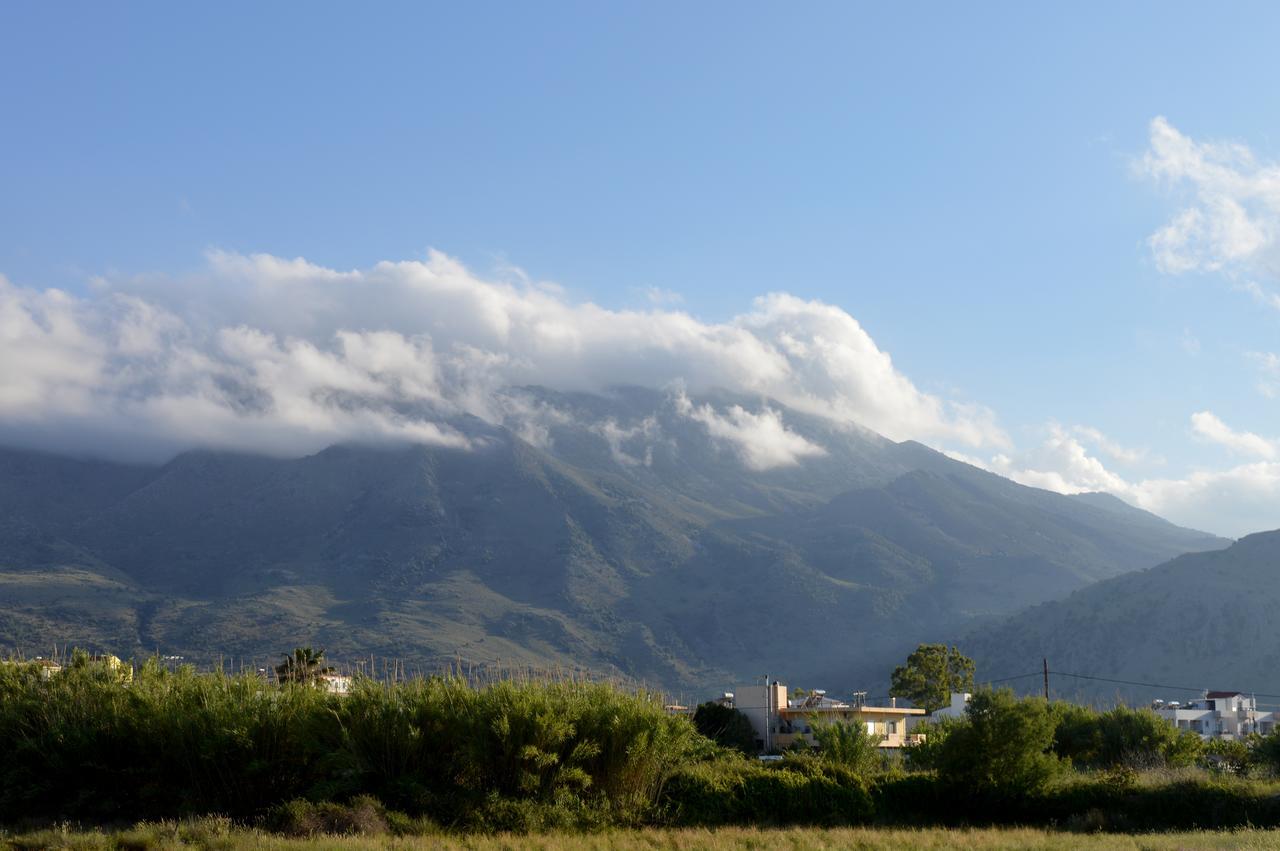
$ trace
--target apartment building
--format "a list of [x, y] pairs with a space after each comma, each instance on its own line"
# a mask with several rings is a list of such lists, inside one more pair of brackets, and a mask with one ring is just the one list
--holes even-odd
[[1205, 740], [1242, 738], [1252, 733], [1269, 734], [1275, 730], [1276, 713], [1258, 711], [1255, 697], [1236, 691], [1206, 691], [1200, 699], [1183, 703], [1158, 700], [1153, 702], [1151, 709], [1180, 730], [1189, 730], [1198, 734]]
[[924, 715], [924, 710], [897, 706], [893, 699], [890, 706], [870, 706], [857, 697], [848, 701], [832, 698], [823, 691], [816, 691], [793, 698], [789, 696], [787, 687], [776, 680], [764, 684], [744, 685], [725, 695], [724, 701], [745, 715], [749, 720], [756, 735], [758, 747], [763, 751], [783, 750], [799, 742], [816, 746], [813, 730], [818, 725], [835, 722], [863, 724], [868, 733], [879, 738], [879, 746], [883, 748], [900, 748], [914, 743], [917, 737], [909, 733], [908, 724], [910, 720]]

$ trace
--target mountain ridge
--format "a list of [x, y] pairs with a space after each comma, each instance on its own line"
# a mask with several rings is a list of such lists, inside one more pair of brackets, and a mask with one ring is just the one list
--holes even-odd
[[[27, 648], [78, 641], [128, 654], [162, 648], [194, 659], [207, 652], [264, 658], [306, 642], [327, 646], [335, 657], [395, 656], [425, 665], [459, 662], [578, 666], [681, 688], [706, 688], [745, 676], [763, 665], [797, 679], [858, 682], [880, 678], [917, 641], [944, 637], [981, 617], [999, 615], [1187, 550], [1226, 544], [1214, 537], [1013, 483], [914, 443], [895, 443], [871, 432], [837, 426], [771, 402], [724, 395], [695, 400], [715, 412], [767, 412], [826, 453], [782, 468], [751, 470], [734, 444], [719, 441], [660, 394], [623, 390], [609, 398], [524, 389], [530, 400], [556, 410], [537, 446], [511, 428], [472, 419], [461, 423], [474, 448], [339, 445], [296, 460], [198, 450], [151, 469], [0, 451], [0, 505], [17, 505], [19, 491], [32, 491], [0, 539], [0, 576], [11, 603], [0, 608], [0, 645]], [[81, 494], [63, 494], [78, 476], [92, 480]]]
[[1280, 564], [1280, 530], [1245, 536], [1226, 549], [1182, 555], [1156, 566], [1122, 575], [1076, 591], [1061, 599], [1044, 602], [1002, 621], [978, 628], [959, 641], [989, 676], [1001, 676], [1030, 660], [1049, 659], [1049, 669], [1106, 680], [1084, 680], [1065, 676], [1055, 680], [1056, 690], [1085, 697], [1142, 701], [1156, 698], [1184, 700], [1201, 689], [1238, 689], [1280, 695], [1280, 654], [1269, 640], [1280, 597], [1276, 581]]

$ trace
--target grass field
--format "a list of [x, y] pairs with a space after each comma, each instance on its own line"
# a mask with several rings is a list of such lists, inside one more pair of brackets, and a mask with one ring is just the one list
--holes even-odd
[[323, 836], [301, 840], [234, 828], [212, 819], [199, 822], [150, 824], [112, 833], [50, 830], [21, 834], [0, 834], [0, 847], [11, 849], [159, 849], [176, 848], [308, 850], [349, 849], [372, 851], [376, 849], [486, 851], [530, 849], [537, 851], [606, 851], [610, 849], [681, 849], [715, 851], [744, 848], [789, 851], [816, 849], [861, 849], [868, 851], [901, 851], [905, 849], [1098, 849], [1102, 851], [1125, 849], [1189, 849], [1280, 849], [1280, 830], [1133, 834], [1088, 834], [1012, 828], [994, 829], [933, 829], [915, 830], [860, 828], [836, 829], [770, 829], [747, 828], [614, 831], [592, 834], [468, 836], [438, 836], [403, 838], [383, 836], [357, 837]]

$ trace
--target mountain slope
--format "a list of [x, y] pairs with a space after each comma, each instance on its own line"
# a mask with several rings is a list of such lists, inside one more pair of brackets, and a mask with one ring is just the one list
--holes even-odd
[[[717, 395], [693, 401], [628, 389], [603, 398], [525, 388], [521, 403], [549, 411], [539, 430], [514, 430], [469, 419], [452, 424], [472, 438], [472, 449], [337, 446], [303, 459], [276, 459], [206, 451], [185, 453], [159, 468], [136, 468], [12, 452], [0, 493], [41, 492], [0, 528], [0, 644], [36, 652], [54, 642], [102, 646], [123, 654], [160, 650], [202, 660], [219, 656], [263, 658], [305, 642], [326, 646], [335, 658], [390, 656], [431, 667], [446, 662], [583, 666], [678, 687], [712, 687], [767, 668], [797, 678], [846, 684], [878, 680], [916, 642], [954, 634], [980, 617], [1001, 615], [1104, 578], [1226, 542], [1131, 512], [1016, 485], [922, 447], [791, 412], [775, 404]], [[822, 454], [761, 470], [744, 463], [740, 444], [716, 439], [688, 412], [695, 404], [706, 416], [777, 417]]]
[[[1002, 677], [1033, 669], [1046, 657], [1052, 670], [1112, 679], [1209, 689], [1233, 689], [1280, 694], [1280, 651], [1274, 641], [1276, 611], [1280, 611], [1280, 531], [1250, 535], [1224, 550], [1184, 555], [1159, 566], [1114, 578], [1080, 590], [1060, 600], [1041, 604], [1002, 623], [977, 630], [961, 643], [978, 660], [981, 676]], [[1140, 700], [1156, 697], [1183, 700], [1193, 692], [1164, 688], [1131, 687], [1116, 683], [1054, 677], [1053, 686], [1064, 693], [1109, 698], [1117, 695]]]

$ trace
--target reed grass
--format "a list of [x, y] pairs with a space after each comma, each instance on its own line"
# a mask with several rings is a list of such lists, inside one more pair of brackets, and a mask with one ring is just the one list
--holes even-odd
[[535, 827], [570, 822], [641, 823], [650, 813], [668, 776], [687, 759], [700, 740], [688, 720], [665, 714], [661, 695], [578, 678], [556, 680], [521, 677], [475, 685], [456, 675], [386, 681], [358, 677], [350, 694], [338, 697], [310, 685], [270, 683], [253, 673], [202, 672], [147, 662], [128, 683], [111, 670], [79, 660], [52, 677], [35, 664], [0, 664], [0, 823], [43, 818], [110, 821], [215, 813], [246, 820], [294, 798], [341, 801], [371, 792], [399, 810], [483, 829]]
[[1080, 834], [1025, 828], [973, 829], [798, 828], [782, 829], [742, 828], [608, 831], [588, 834], [543, 834], [527, 835], [395, 837], [383, 836], [324, 836], [298, 840], [257, 831], [238, 830], [214, 819], [200, 822], [170, 822], [147, 824], [115, 832], [57, 829], [0, 837], [0, 847], [24, 851], [43, 849], [90, 851], [198, 848], [223, 849], [263, 849], [267, 851], [325, 851], [329, 849], [418, 851], [423, 848], [444, 851], [649, 851], [724, 851], [728, 849], [768, 849], [772, 851], [833, 851], [840, 849], [879, 851], [966, 849], [989, 851], [1020, 849], [1116, 851], [1199, 851], [1203, 849], [1280, 849], [1280, 831], [1249, 829], [1215, 832], [1120, 834]]

